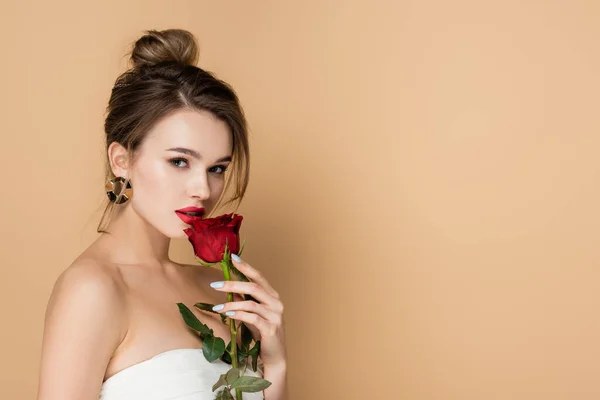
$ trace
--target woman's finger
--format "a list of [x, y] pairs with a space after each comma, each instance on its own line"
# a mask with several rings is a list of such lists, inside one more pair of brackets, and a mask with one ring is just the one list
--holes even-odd
[[234, 313], [227, 316], [235, 320], [241, 321], [256, 328], [259, 332], [262, 339], [269, 336], [273, 331], [274, 333], [273, 325], [268, 323], [268, 322], [257, 314], [244, 311], [230, 311]]
[[209, 285], [216, 290], [226, 292], [249, 294], [260, 302], [263, 303], [272, 310], [276, 310], [279, 306], [280, 301], [266, 292], [264, 288], [255, 282], [227, 281], [222, 281], [218, 282], [213, 282]]
[[265, 320], [271, 323], [279, 324], [281, 319], [279, 315], [261, 304], [257, 303], [253, 301], [239, 301], [235, 302], [230, 302], [214, 306], [212, 311], [217, 311], [220, 313], [224, 313], [228, 316], [231, 316], [225, 313], [233, 311], [236, 313], [239, 311], [243, 311], [251, 313], [255, 313]]
[[238, 257], [236, 261], [236, 255], [232, 255], [232, 259], [235, 267], [239, 270], [251, 280], [259, 284], [270, 294], [275, 298], [279, 299], [279, 295], [266, 279], [259, 271], [252, 267], [246, 262]]

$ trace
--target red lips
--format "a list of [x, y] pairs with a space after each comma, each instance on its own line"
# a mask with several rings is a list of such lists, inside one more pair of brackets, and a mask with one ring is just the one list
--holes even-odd
[[[195, 221], [203, 218], [205, 212], [204, 208], [200, 208], [191, 206], [189, 207], [183, 208], [175, 211], [175, 212], [180, 219], [185, 223], [190, 225]], [[200, 215], [196, 216], [185, 214], [187, 212], [200, 213], [198, 214]]]

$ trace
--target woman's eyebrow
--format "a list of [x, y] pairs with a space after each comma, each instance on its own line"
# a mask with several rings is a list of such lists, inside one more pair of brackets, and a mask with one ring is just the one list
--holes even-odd
[[[186, 148], [180, 147], [174, 147], [176, 148], [170, 148], [165, 150], [168, 151], [173, 151], [192, 156], [193, 157], [199, 160], [203, 159], [202, 158], [202, 157], [199, 153], [194, 150]], [[233, 157], [229, 156], [227, 156], [219, 159], [215, 162], [224, 162], [231, 161]]]

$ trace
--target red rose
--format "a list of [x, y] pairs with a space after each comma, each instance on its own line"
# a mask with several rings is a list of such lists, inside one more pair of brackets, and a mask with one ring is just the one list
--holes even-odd
[[203, 261], [209, 263], [214, 263], [222, 261], [224, 256], [226, 240], [229, 254], [237, 254], [240, 248], [239, 231], [243, 217], [240, 215], [235, 215], [232, 213], [213, 218], [201, 219], [194, 221], [191, 228], [183, 229], [194, 249], [195, 255]]

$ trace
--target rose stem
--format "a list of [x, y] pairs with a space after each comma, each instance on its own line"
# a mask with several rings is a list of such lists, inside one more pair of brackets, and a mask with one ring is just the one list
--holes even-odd
[[[235, 321], [231, 318], [229, 318], [229, 324], [231, 339], [231, 350], [232, 368], [238, 368], [237, 343], [236, 337], [237, 335], [237, 331], [235, 328]], [[229, 254], [226, 253], [226, 256], [221, 264], [224, 275], [226, 282], [231, 280], [229, 264], [231, 262], [229, 258]], [[242, 393], [240, 389], [236, 389], [236, 396], [237, 400], [242, 400]], [[233, 301], [233, 292], [227, 292], [228, 303]]]

